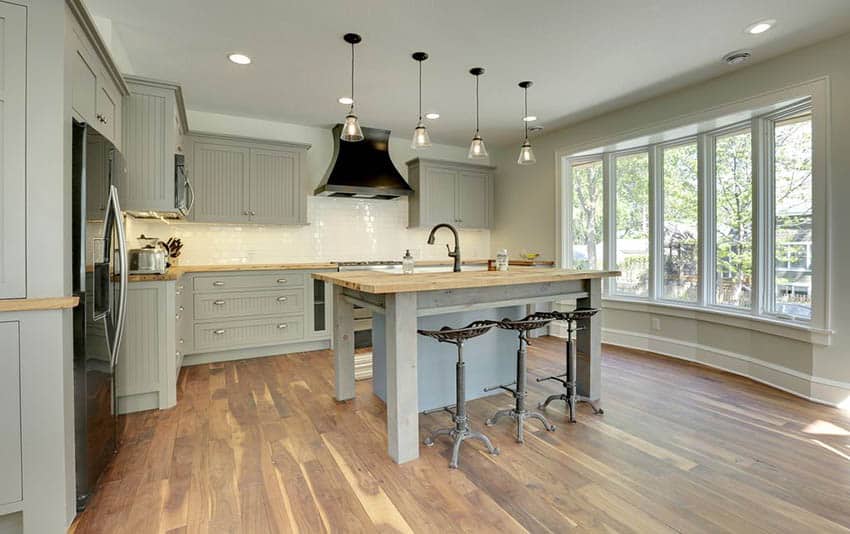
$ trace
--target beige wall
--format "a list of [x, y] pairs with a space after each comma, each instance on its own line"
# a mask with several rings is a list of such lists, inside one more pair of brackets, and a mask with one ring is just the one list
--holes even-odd
[[[589, 143], [598, 140], [627, 137], [629, 133], [655, 125], [661, 130], [678, 117], [708, 110], [747, 98], [825, 76], [829, 79], [831, 152], [829, 156], [831, 209], [827, 213], [832, 238], [829, 244], [831, 281], [827, 288], [832, 296], [831, 327], [835, 331], [830, 346], [814, 345], [691, 319], [675, 320], [663, 315], [660, 330], [650, 330], [650, 314], [631, 311], [610, 311], [605, 318], [608, 339], [636, 345], [654, 342], [650, 337], [674, 340], [685, 338], [685, 343], [664, 343], [665, 352], [680, 351], [691, 345], [696, 347], [694, 357], [831, 403], [840, 403], [850, 395], [850, 300], [838, 297], [850, 293], [850, 279], [844, 275], [850, 260], [850, 241], [841, 237], [850, 227], [850, 210], [843, 209], [843, 204], [850, 200], [850, 35], [845, 35], [767, 61], [736, 69], [726, 75], [548, 133], [533, 140], [538, 164], [522, 168], [515, 163], [517, 147], [502, 147], [494, 152], [494, 164], [498, 166], [496, 186], [496, 224], [490, 238], [493, 250], [505, 247], [511, 251], [534, 250], [551, 259], [556, 256], [556, 151]], [[707, 354], [714, 348], [730, 354], [736, 364], [711, 361]], [[746, 371], [734, 366], [741, 362], [747, 363]], [[630, 334], [617, 337], [611, 330]]]

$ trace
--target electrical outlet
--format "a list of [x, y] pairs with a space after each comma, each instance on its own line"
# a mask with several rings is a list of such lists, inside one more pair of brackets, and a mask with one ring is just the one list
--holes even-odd
[[656, 331], [660, 331], [661, 329], [661, 323], [659, 318], [655, 317], [654, 316], [651, 320], [651, 324], [652, 330]]

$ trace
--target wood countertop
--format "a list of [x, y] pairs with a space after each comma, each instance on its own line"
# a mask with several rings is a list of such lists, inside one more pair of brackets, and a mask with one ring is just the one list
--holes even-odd
[[370, 271], [360, 271], [325, 273], [313, 273], [314, 278], [347, 288], [367, 293], [380, 294], [500, 286], [543, 283], [620, 276], [620, 271], [544, 269], [525, 267], [517, 267], [508, 271], [469, 271], [457, 273], [451, 272], [400, 274], [393, 274]]
[[69, 296], [65, 297], [38, 298], [10, 299], [4, 299], [0, 300], [0, 312], [52, 310], [71, 308], [76, 307], [79, 302], [79, 298], [75, 296]]

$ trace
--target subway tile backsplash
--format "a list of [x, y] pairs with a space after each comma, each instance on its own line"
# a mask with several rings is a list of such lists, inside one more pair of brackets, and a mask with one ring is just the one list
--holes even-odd
[[[307, 206], [308, 226], [281, 226], [277, 225], [200, 223], [127, 218], [127, 233], [131, 248], [139, 245], [137, 239], [140, 234], [157, 237], [164, 241], [173, 236], [181, 239], [184, 245], [180, 259], [180, 265], [277, 263], [311, 261], [399, 260], [408, 248], [416, 259], [448, 259], [445, 244], [451, 243], [451, 232], [439, 230], [435, 246], [426, 245], [429, 228], [408, 228], [408, 199], [382, 200], [309, 197]], [[486, 230], [461, 230], [460, 234], [462, 255], [469, 259], [488, 258], [490, 249], [490, 232]]]

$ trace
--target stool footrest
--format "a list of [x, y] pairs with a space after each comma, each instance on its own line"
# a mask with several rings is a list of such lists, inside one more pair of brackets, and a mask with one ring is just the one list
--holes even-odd
[[572, 383], [562, 378], [566, 376], [566, 373], [563, 374], [541, 378], [537, 378], [535, 382], [542, 382], [551, 380], [556, 381], [564, 385], [565, 387], [569, 387]]
[[485, 387], [482, 391], [487, 392], [493, 391], [498, 389], [502, 389], [511, 393], [515, 395], [516, 394], [516, 390], [510, 387], [516, 385], [516, 381], [507, 384]]

